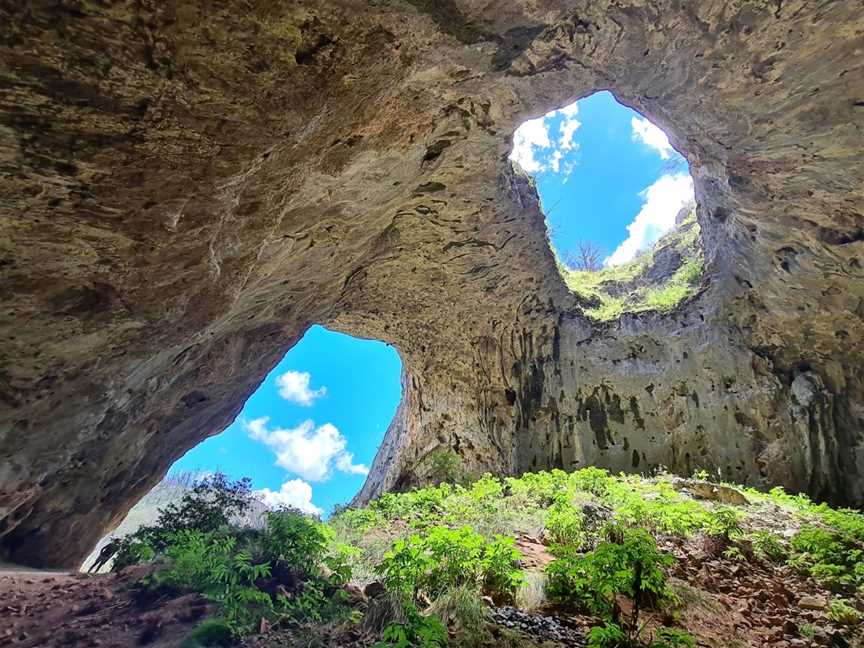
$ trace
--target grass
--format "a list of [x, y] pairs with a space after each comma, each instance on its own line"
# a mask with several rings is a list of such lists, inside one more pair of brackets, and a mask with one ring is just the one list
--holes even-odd
[[[573, 270], [559, 262], [559, 270], [570, 290], [582, 297], [589, 305], [583, 310], [587, 316], [599, 321], [613, 320], [625, 313], [636, 313], [648, 311], [670, 312], [698, 290], [703, 276], [703, 262], [701, 246], [701, 235], [694, 205], [688, 215], [675, 229], [660, 239], [651, 249], [640, 254], [630, 262], [593, 271]], [[651, 283], [645, 275], [654, 265], [656, 256], [660, 250], [671, 246], [682, 256], [683, 262], [672, 275], [659, 283]]]

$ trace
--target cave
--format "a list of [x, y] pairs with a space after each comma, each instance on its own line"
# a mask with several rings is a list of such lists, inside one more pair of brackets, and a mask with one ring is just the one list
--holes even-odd
[[[468, 470], [512, 475], [528, 469], [598, 465], [617, 471], [663, 467], [686, 474], [699, 467], [757, 486], [781, 485], [833, 503], [863, 503], [864, 169], [861, 156], [862, 80], [860, 7], [850, 2], [515, 1], [502, 6], [472, 0], [369, 2], [178, 2], [0, 2], [3, 26], [0, 115], [0, 291], [0, 547], [5, 560], [40, 566], [75, 567], [184, 452], [229, 424], [264, 377], [312, 324], [394, 345], [403, 359], [403, 398], [357, 502], [423, 482], [436, 449], [455, 449]], [[632, 313], [601, 324], [585, 316], [586, 302], [566, 286], [556, 267], [535, 188], [508, 160], [517, 125], [604, 89], [663, 129], [690, 164], [704, 245], [705, 277], [699, 293], [671, 313]]]

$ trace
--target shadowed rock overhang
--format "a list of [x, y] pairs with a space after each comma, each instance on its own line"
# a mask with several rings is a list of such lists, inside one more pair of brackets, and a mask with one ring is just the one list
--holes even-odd
[[[861, 154], [864, 118], [863, 19], [859, 2], [527, 1], [272, 1], [0, 2], [0, 543], [8, 559], [40, 565], [74, 566], [187, 449], [227, 426], [265, 375], [312, 323], [393, 343], [404, 359], [404, 398], [359, 499], [424, 480], [436, 448], [453, 447], [469, 470], [502, 472], [592, 464], [626, 470], [706, 468], [752, 484], [780, 484], [840, 503], [864, 502], [862, 430], [864, 362], [864, 165]], [[705, 279], [700, 293], [669, 315], [642, 313], [595, 325], [556, 272], [535, 190], [507, 162], [516, 125], [604, 88], [660, 126], [690, 162], [705, 245]]]

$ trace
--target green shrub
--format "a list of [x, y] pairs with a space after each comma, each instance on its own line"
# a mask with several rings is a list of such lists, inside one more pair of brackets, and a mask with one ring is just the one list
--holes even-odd
[[656, 631], [654, 639], [649, 648], [696, 648], [696, 643], [694, 638], [688, 633], [678, 629], [667, 627], [661, 627]]
[[165, 552], [171, 563], [167, 570], [155, 574], [157, 584], [179, 589], [198, 592], [217, 604], [220, 615], [227, 626], [236, 637], [240, 637], [254, 630], [261, 618], [272, 618], [274, 614], [273, 603], [269, 595], [255, 587], [255, 581], [270, 574], [269, 563], [253, 564], [251, 556], [246, 551], [237, 551], [235, 537], [206, 533], [195, 530], [186, 530], [175, 534]]
[[357, 532], [362, 533], [374, 528], [384, 525], [384, 520], [378, 511], [372, 508], [358, 508], [356, 509], [346, 509], [331, 517], [328, 524], [332, 527], [350, 529]]
[[585, 535], [583, 531], [584, 525], [584, 518], [580, 510], [571, 505], [556, 502], [548, 510], [545, 528], [550, 542], [554, 545], [570, 545], [578, 547], [584, 543]]
[[674, 564], [674, 557], [659, 550], [652, 535], [643, 528], [617, 532], [623, 535], [621, 543], [605, 541], [599, 544], [595, 550], [581, 555], [571, 548], [565, 548], [559, 556], [547, 566], [548, 583], [547, 590], [552, 599], [560, 603], [572, 604], [591, 613], [616, 620], [619, 613], [615, 599], [617, 594], [623, 594], [633, 599], [635, 611], [638, 617], [638, 609], [652, 598], [661, 599], [667, 595], [665, 568]]
[[699, 259], [690, 259], [683, 264], [676, 272], [673, 279], [679, 281], [685, 284], [696, 285], [700, 283], [703, 272], [703, 262]]
[[787, 553], [785, 548], [778, 538], [774, 534], [764, 531], [760, 531], [753, 534], [752, 539], [753, 549], [756, 556], [761, 560], [772, 562], [781, 562], [786, 559]]
[[608, 621], [602, 626], [596, 626], [591, 629], [588, 634], [588, 648], [629, 648], [631, 643], [627, 635], [619, 625]]
[[[641, 628], [637, 629], [635, 633], [628, 633], [618, 624], [608, 621], [602, 626], [596, 626], [589, 631], [588, 638], [588, 648], [631, 648], [643, 644], [639, 639]], [[655, 631], [654, 638], [648, 648], [696, 648], [696, 642], [692, 635], [679, 629], [668, 627], [660, 627]]]
[[741, 548], [733, 545], [734, 546], [730, 546], [723, 551], [723, 557], [730, 560], [741, 561], [746, 561], [747, 558]]
[[864, 616], [856, 609], [843, 600], [837, 599], [833, 599], [829, 604], [827, 615], [828, 619], [837, 623], [845, 625], [857, 625], [864, 621]]
[[430, 456], [431, 470], [431, 476], [438, 482], [457, 483], [461, 478], [461, 472], [460, 470], [461, 460], [458, 454], [452, 449], [446, 449], [435, 452]]
[[516, 549], [514, 538], [498, 536], [491, 542], [487, 543], [480, 564], [482, 583], [481, 591], [499, 602], [512, 602], [519, 587], [525, 579], [521, 570], [515, 567], [521, 558], [520, 552]]
[[520, 557], [512, 539], [500, 537], [488, 543], [468, 526], [455, 530], [444, 527], [431, 528], [426, 535], [415, 535], [395, 541], [391, 550], [387, 552], [377, 570], [390, 590], [402, 592], [415, 601], [421, 594], [431, 600], [439, 596], [449, 589], [462, 586], [481, 591], [499, 599], [512, 599], [521, 580], [521, 572], [513, 566]]
[[607, 471], [603, 469], [595, 467], [587, 467], [576, 471], [570, 475], [570, 482], [575, 489], [590, 493], [601, 498], [606, 497], [609, 492], [610, 486], [615, 483], [615, 478], [609, 475]]
[[406, 618], [404, 622], [395, 622], [388, 625], [383, 631], [381, 641], [375, 644], [373, 648], [413, 648], [417, 647], [430, 648], [442, 647], [447, 645], [447, 632], [445, 627], [438, 617], [433, 615], [425, 616], [421, 614], [414, 605], [410, 604], [405, 608]]
[[791, 541], [792, 555], [787, 562], [799, 570], [809, 574], [824, 585], [836, 591], [856, 588], [864, 583], [864, 551], [858, 541], [837, 531], [815, 526], [809, 526], [801, 528]]
[[623, 477], [609, 485], [606, 499], [616, 510], [616, 518], [632, 526], [644, 526], [664, 532], [686, 536], [709, 527], [712, 517], [703, 505], [678, 493], [668, 481], [659, 481], [649, 489], [638, 481]]
[[717, 508], [709, 513], [709, 517], [707, 525], [707, 530], [710, 535], [727, 543], [736, 538], [742, 536], [742, 529], [740, 521], [740, 515], [733, 509], [729, 507], [723, 506]]
[[488, 506], [494, 505], [502, 499], [504, 494], [504, 487], [502, 481], [489, 474], [484, 474], [482, 477], [473, 483], [468, 491], [469, 496], [475, 501]]
[[484, 645], [491, 637], [486, 625], [489, 619], [489, 612], [487, 607], [476, 591], [466, 587], [457, 587], [446, 592], [435, 600], [428, 609], [426, 613], [438, 617], [452, 632], [456, 637], [456, 644], [462, 648], [478, 648]]
[[179, 648], [227, 648], [235, 644], [234, 637], [230, 627], [224, 620], [211, 618], [204, 621], [185, 637], [181, 643]]
[[[195, 529], [181, 530], [168, 535], [163, 553], [168, 561], [168, 567], [145, 580], [145, 587], [197, 592], [216, 604], [218, 616], [236, 639], [256, 631], [262, 618], [272, 621], [287, 618], [303, 622], [319, 622], [342, 611], [345, 592], [340, 587], [352, 577], [346, 558], [351, 548], [331, 544], [326, 527], [316, 520], [291, 510], [269, 513], [265, 530], [240, 530], [222, 525], [218, 530], [206, 532]], [[291, 589], [291, 596], [270, 594], [277, 584], [287, 584]], [[327, 579], [321, 576], [319, 567], [323, 562], [332, 571]], [[205, 627], [201, 633], [216, 631]], [[270, 590], [261, 589], [269, 582]], [[203, 635], [195, 641], [203, 642]]]
[[265, 529], [260, 540], [262, 559], [271, 563], [274, 567], [279, 566], [289, 567], [294, 570], [307, 575], [315, 573], [317, 567], [323, 560], [331, 539], [326, 526], [314, 519], [295, 511], [278, 511], [268, 513]]
[[436, 487], [430, 487], [404, 493], [386, 493], [370, 504], [370, 509], [388, 520], [404, 519], [414, 526], [423, 527], [434, 523], [439, 520], [444, 513], [444, 501], [455, 491], [449, 483], [443, 483]]
[[157, 555], [163, 553], [175, 534], [185, 531], [193, 530], [205, 533], [215, 532], [222, 527], [230, 525], [232, 519], [246, 513], [252, 504], [251, 481], [247, 478], [231, 482], [223, 473], [217, 473], [195, 483], [179, 502], [173, 502], [161, 509], [155, 524], [142, 526], [132, 534], [116, 541], [117, 552], [111, 570], [117, 571], [127, 566], [151, 560]]
[[526, 473], [518, 478], [507, 478], [506, 483], [512, 497], [524, 499], [546, 508], [557, 501], [567, 499], [569, 483], [572, 476], [561, 470], [556, 469], [549, 472], [543, 471], [532, 473]]

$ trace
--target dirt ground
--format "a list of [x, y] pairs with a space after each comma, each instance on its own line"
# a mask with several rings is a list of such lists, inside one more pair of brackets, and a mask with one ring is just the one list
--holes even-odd
[[146, 646], [156, 648], [178, 647], [183, 637], [211, 610], [209, 606], [199, 595], [189, 594], [166, 600], [139, 602], [128, 585], [143, 576], [146, 570], [136, 569], [122, 573], [90, 576], [76, 573], [34, 571], [7, 566], [0, 573], [0, 646], [13, 646], [23, 648], [117, 647]]

